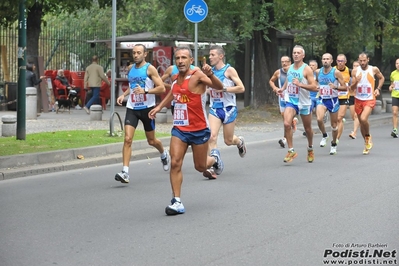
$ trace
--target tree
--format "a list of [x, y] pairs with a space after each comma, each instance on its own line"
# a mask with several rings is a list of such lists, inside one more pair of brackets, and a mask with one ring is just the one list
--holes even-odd
[[[96, 3], [101, 7], [110, 6], [113, 0], [102, 0], [98, 1], [88, 0], [70, 0], [66, 1], [46, 0], [27, 0], [25, 5], [27, 12], [27, 38], [28, 44], [26, 48], [27, 59], [37, 64], [38, 48], [38, 43], [44, 15], [47, 14], [52, 14], [56, 15], [65, 12], [73, 14], [75, 12], [80, 9], [84, 9], [89, 8]], [[16, 21], [18, 17], [18, 5], [15, 4], [15, 0], [4, 0], [0, 2], [0, 14], [2, 18], [0, 24], [5, 25], [10, 25]], [[120, 0], [118, 5], [122, 5], [125, 1]]]
[[[335, 57], [337, 53], [345, 53], [348, 58], [357, 56], [359, 52], [365, 50], [373, 53], [377, 62], [381, 62], [383, 56], [396, 53], [399, 48], [396, 40], [399, 33], [398, 24], [399, 5], [397, 0], [355, 0], [351, 1], [339, 0], [230, 0], [223, 1], [214, 0], [206, 0], [209, 10], [207, 18], [198, 25], [200, 38], [230, 40], [235, 42], [226, 49], [228, 60], [233, 62], [241, 77], [252, 68], [244, 66], [244, 48], [250, 39], [252, 44], [254, 59], [253, 91], [255, 107], [268, 103], [275, 103], [277, 98], [268, 88], [268, 80], [278, 66], [276, 32], [281, 31], [288, 31], [294, 34], [296, 43], [301, 44], [305, 47], [307, 58], [320, 56], [326, 52], [331, 52]], [[125, 0], [123, 6], [127, 7], [128, 12], [119, 12], [117, 25], [118, 29], [125, 29], [133, 32], [146, 31], [153, 31], [159, 33], [181, 34], [194, 37], [194, 24], [186, 20], [183, 13], [184, 1], [178, 1], [172, 5], [168, 0], [151, 0], [145, 1]], [[90, 0], [57, 2], [53, 0], [28, 0], [28, 40], [30, 44], [27, 54], [38, 55], [33, 42], [40, 33], [40, 23], [44, 14], [58, 14], [63, 10], [65, 14], [74, 13], [81, 8], [87, 10], [96, 3]], [[0, 4], [0, 13], [3, 18], [2, 23], [15, 21], [16, 15], [16, 8], [13, 0], [3, 0]], [[98, 7], [110, 6], [111, 0], [98, 0]]]

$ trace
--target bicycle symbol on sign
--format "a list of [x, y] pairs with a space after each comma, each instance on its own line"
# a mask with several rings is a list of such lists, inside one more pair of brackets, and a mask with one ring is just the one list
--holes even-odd
[[188, 9], [187, 10], [186, 12], [188, 16], [190, 16], [194, 14], [195, 13], [196, 13], [201, 16], [205, 15], [205, 9], [201, 8], [200, 4], [199, 6], [192, 5], [192, 7]]

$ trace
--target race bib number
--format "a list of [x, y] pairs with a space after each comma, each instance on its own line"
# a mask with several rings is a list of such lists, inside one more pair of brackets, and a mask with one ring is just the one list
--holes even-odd
[[292, 84], [288, 84], [287, 89], [287, 93], [288, 93], [290, 97], [295, 97], [295, 98], [299, 97], [299, 89], [301, 89], [297, 86], [291, 83]]
[[362, 95], [371, 94], [372, 88], [368, 85], [361, 85], [357, 87], [357, 93]]
[[393, 83], [394, 87], [394, 90], [399, 90], [399, 81], [394, 81], [394, 85]]
[[321, 85], [319, 91], [321, 97], [331, 97], [332, 95], [332, 91], [333, 91], [329, 85]]
[[214, 98], [219, 98], [219, 99], [223, 97], [223, 92], [217, 92], [212, 89], [211, 88], [210, 93], [211, 97]]
[[187, 104], [177, 103], [176, 103], [174, 108], [173, 119], [173, 124], [176, 126], [185, 126], [189, 125], [188, 113], [187, 108]]
[[133, 103], [138, 102], [145, 102], [146, 100], [146, 94], [136, 94], [132, 93], [131, 96], [131, 100]]

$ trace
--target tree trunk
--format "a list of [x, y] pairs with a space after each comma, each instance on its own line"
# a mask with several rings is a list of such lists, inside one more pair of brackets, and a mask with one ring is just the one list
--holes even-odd
[[[263, 105], [277, 103], [277, 98], [271, 89], [268, 83], [275, 70], [278, 68], [278, 59], [277, 57], [278, 51], [277, 30], [273, 27], [269, 26], [262, 30], [257, 30], [253, 32], [253, 54], [256, 55], [254, 59], [253, 86], [253, 104], [255, 109]], [[272, 5], [267, 8], [269, 24], [275, 22], [274, 6]], [[261, 5], [265, 2], [273, 4], [274, 0], [268, 0], [264, 1], [259, 1]], [[269, 41], [265, 40], [264, 35], [268, 35]]]
[[264, 31], [255, 31], [253, 37], [254, 35], [254, 54], [256, 55], [254, 59], [254, 73], [253, 77], [254, 81], [253, 103], [255, 108], [266, 104], [270, 104], [277, 103], [277, 98], [275, 94], [271, 89], [268, 83], [275, 70], [278, 68], [277, 47], [277, 43], [276, 29], [270, 28], [268, 32], [268, 36], [271, 41], [264, 40]]
[[27, 61], [29, 63], [34, 63], [37, 67], [38, 63], [37, 61], [38, 55], [39, 37], [41, 33], [41, 26], [43, 10], [42, 9], [42, 5], [37, 2], [29, 9], [27, 17], [27, 51], [26, 49]]
[[[243, 44], [240, 44], [234, 55], [235, 62], [235, 66], [234, 66], [241, 80], [244, 82], [245, 72], [246, 72], [245, 61], [245, 43], [241, 43]], [[244, 99], [244, 94], [237, 94], [237, 99]], [[251, 88], [245, 88], [249, 90]]]
[[339, 43], [338, 36], [336, 30], [338, 24], [334, 16], [334, 10], [338, 15], [339, 13], [339, 9], [340, 5], [338, 0], [332, 0], [328, 1], [330, 2], [335, 10], [329, 9], [327, 14], [326, 21], [327, 30], [325, 31], [327, 32], [326, 39], [326, 51], [331, 54], [335, 59], [338, 54], [338, 49], [337, 51], [338, 43]]
[[[384, 23], [381, 21], [377, 21], [376, 24], [377, 32], [374, 37], [375, 38], [374, 57], [372, 64], [380, 68], [381, 68], [382, 64], [382, 45], [383, 37], [382, 32], [383, 34]], [[383, 69], [379, 69], [382, 71], [383, 71]]]
[[[27, 32], [26, 30], [27, 38], [27, 44], [26, 55], [27, 59], [26, 62], [34, 64], [36, 67], [35, 73], [38, 78], [44, 73], [38, 73], [38, 54], [39, 38], [41, 31], [42, 13], [43, 15], [42, 5], [37, 2], [29, 9], [27, 17]], [[42, 107], [42, 92], [39, 85], [35, 87], [37, 87], [37, 113], [41, 113]]]

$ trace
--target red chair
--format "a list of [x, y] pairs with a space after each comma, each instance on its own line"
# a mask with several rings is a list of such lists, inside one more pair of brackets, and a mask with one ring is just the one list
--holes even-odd
[[[54, 70], [53, 73], [52, 83], [53, 87], [53, 91], [55, 99], [67, 99], [68, 97], [68, 93], [67, 89], [62, 88], [58, 87], [55, 81], [56, 76], [58, 71], [56, 70]], [[60, 94], [61, 90], [63, 93]]]
[[111, 86], [106, 83], [107, 82], [102, 81], [102, 84], [100, 90], [100, 99], [103, 110], [107, 110], [106, 109], [107, 100], [111, 98]]
[[70, 84], [72, 84], [72, 81], [71, 74], [70, 70], [64, 70], [64, 75], [67, 79]]
[[80, 91], [78, 95], [81, 100], [83, 105], [84, 105], [86, 96], [86, 92], [84, 89], [84, 78], [85, 72], [83, 71], [71, 71], [70, 74], [71, 80], [71, 84], [75, 86], [76, 87], [80, 88]]

